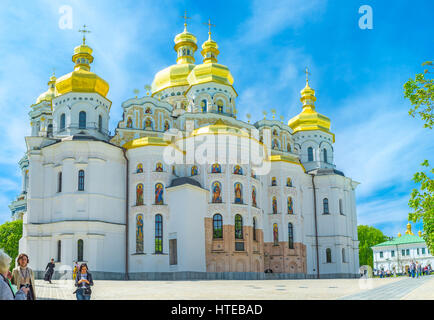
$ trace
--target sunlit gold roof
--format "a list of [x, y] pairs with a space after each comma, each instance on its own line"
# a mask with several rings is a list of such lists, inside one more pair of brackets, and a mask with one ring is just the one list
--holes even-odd
[[209, 36], [208, 40], [203, 43], [201, 53], [204, 59], [202, 64], [196, 66], [193, 70], [188, 77], [188, 81], [191, 86], [203, 83], [214, 82], [226, 85], [232, 86], [234, 81], [233, 77], [228, 67], [217, 63], [217, 57], [219, 53], [218, 46], [216, 42], [211, 39], [211, 34], [209, 31]]
[[198, 129], [193, 130], [192, 134], [190, 135], [194, 136], [206, 134], [227, 134], [241, 136], [246, 137], [250, 137], [249, 133], [237, 127], [229, 125], [223, 122], [222, 120], [218, 119], [215, 124], [210, 125], [198, 128]]
[[48, 83], [48, 90], [39, 95], [39, 96], [36, 101], [36, 104], [40, 103], [42, 101], [47, 101], [51, 102], [52, 100], [55, 96], [55, 86], [56, 78], [53, 73], [53, 75], [50, 77], [50, 81]]
[[322, 131], [331, 134], [333, 137], [333, 142], [335, 141], [335, 137], [333, 133], [330, 132], [330, 119], [316, 111], [314, 103], [316, 101], [315, 92], [309, 85], [308, 81], [307, 79], [305, 88], [301, 92], [301, 101], [303, 105], [303, 109], [301, 113], [289, 120], [288, 125], [292, 128], [294, 133], [301, 131], [321, 130]]
[[178, 54], [177, 60], [177, 64], [168, 67], [160, 71], [155, 76], [151, 88], [152, 95], [153, 95], [165, 89], [173, 87], [188, 85], [187, 76], [195, 66], [194, 52], [197, 50], [197, 40], [195, 36], [187, 31], [186, 23], [183, 32], [175, 36], [174, 40], [175, 44], [174, 49]]
[[130, 141], [124, 144], [122, 147], [126, 149], [132, 149], [147, 146], [166, 146], [170, 144], [163, 139], [164, 138], [158, 137], [141, 137], [143, 138], [138, 138]]
[[106, 97], [109, 90], [109, 84], [103, 79], [94, 73], [90, 71], [90, 64], [93, 62], [92, 49], [86, 45], [84, 39], [82, 44], [78, 46], [74, 49], [74, 55], [72, 56], [72, 60], [75, 64], [74, 71], [71, 72], [57, 79], [56, 84], [57, 95], [61, 95], [70, 92], [94, 92]]

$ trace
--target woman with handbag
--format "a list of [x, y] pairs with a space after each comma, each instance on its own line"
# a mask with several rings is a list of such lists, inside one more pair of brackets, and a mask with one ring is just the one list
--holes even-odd
[[75, 285], [77, 289], [74, 293], [76, 294], [77, 300], [90, 300], [92, 291], [90, 287], [93, 286], [93, 281], [91, 273], [88, 272], [87, 264], [86, 263], [82, 263], [79, 268], [75, 281]]
[[11, 259], [4, 251], [0, 249], [0, 300], [27, 300], [27, 296], [29, 291], [29, 287], [23, 287], [19, 289], [21, 290], [15, 291], [10, 281], [12, 276], [9, 270]]
[[18, 266], [12, 271], [12, 278], [11, 282], [16, 286], [18, 290], [24, 287], [29, 289], [27, 296], [27, 300], [36, 300], [35, 283], [33, 270], [28, 266], [29, 258], [27, 254], [22, 253], [17, 257], [17, 262]]

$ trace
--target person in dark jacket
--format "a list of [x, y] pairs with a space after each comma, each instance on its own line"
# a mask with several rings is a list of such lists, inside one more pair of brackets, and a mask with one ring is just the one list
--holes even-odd
[[87, 264], [83, 262], [80, 266], [79, 271], [77, 274], [75, 281], [75, 285], [77, 289], [74, 293], [76, 294], [77, 300], [90, 300], [92, 291], [90, 287], [93, 286], [93, 281], [91, 273], [88, 272]]
[[45, 277], [45, 281], [47, 281], [51, 284], [52, 283], [51, 280], [54, 273], [55, 263], [54, 264], [54, 259], [50, 259], [52, 260], [47, 264], [45, 271], [46, 271]]

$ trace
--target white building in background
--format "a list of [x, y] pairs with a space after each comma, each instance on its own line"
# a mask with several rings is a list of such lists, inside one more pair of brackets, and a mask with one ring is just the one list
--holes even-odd
[[[330, 131], [330, 120], [315, 110], [315, 92], [308, 84], [301, 92], [302, 111], [285, 125], [281, 120], [265, 119], [253, 123], [237, 120], [236, 97], [232, 76], [227, 66], [217, 63], [218, 45], [210, 36], [202, 45], [203, 63], [195, 64], [196, 37], [185, 29], [175, 39], [176, 63], [155, 74], [150, 95], [140, 98], [133, 98], [122, 103], [123, 115], [113, 135], [109, 134], [109, 116], [112, 103], [107, 97], [109, 84], [89, 69], [93, 60], [92, 49], [84, 42], [73, 50], [74, 71], [57, 79], [51, 76], [48, 89], [31, 107], [32, 136], [26, 137], [27, 152], [22, 165], [26, 208], [20, 250], [29, 254], [32, 268], [41, 275], [48, 261], [53, 257], [58, 265], [72, 265], [73, 261], [86, 262], [96, 278], [115, 279], [154, 279], [220, 278], [261, 279], [265, 277], [264, 271], [273, 272], [266, 277], [297, 278], [357, 277], [359, 268], [355, 192], [358, 183], [335, 169], [333, 147], [335, 136]], [[269, 144], [271, 149], [264, 162], [270, 169], [263, 173], [254, 163], [219, 161], [185, 161], [192, 154], [187, 145], [198, 148], [211, 147], [213, 138], [226, 138], [225, 153], [236, 150], [241, 154], [249, 153], [248, 147], [262, 149]], [[172, 147], [184, 161], [171, 164], [167, 159], [165, 152]]]
[[418, 232], [418, 236], [414, 235], [411, 229], [411, 225], [409, 222], [404, 236], [399, 233], [397, 238], [376, 245], [372, 247], [373, 251], [374, 269], [379, 271], [381, 270], [402, 273], [406, 272], [412, 262], [418, 262], [424, 267], [429, 265], [434, 266], [434, 258], [430, 252], [422, 236], [421, 231]]

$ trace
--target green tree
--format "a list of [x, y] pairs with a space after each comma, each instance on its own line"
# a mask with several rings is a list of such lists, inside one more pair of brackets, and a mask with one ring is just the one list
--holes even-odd
[[11, 222], [7, 222], [0, 226], [0, 246], [4, 251], [6, 253], [12, 258], [11, 267], [11, 271], [15, 266], [15, 261], [18, 255], [18, 249], [19, 241], [22, 236], [22, 229], [23, 227], [22, 220], [18, 220]]
[[359, 262], [360, 266], [365, 265], [369, 265], [373, 269], [373, 250], [370, 248], [375, 245], [389, 240], [388, 237], [383, 234], [382, 231], [374, 227], [365, 225], [359, 225], [357, 228], [358, 233], [359, 247]]
[[[427, 159], [422, 163], [423, 171], [415, 173], [413, 180], [415, 183], [420, 184], [420, 189], [413, 189], [411, 195], [409, 202], [409, 207], [414, 211], [409, 213], [408, 221], [417, 222], [422, 220], [423, 224], [423, 237], [430, 251], [434, 253], [434, 183], [433, 179], [434, 173], [434, 168], [428, 169], [431, 167]], [[404, 86], [404, 96], [409, 99], [413, 107], [409, 110], [409, 114], [413, 117], [419, 116], [424, 122], [424, 128], [432, 129], [434, 122], [434, 113], [433, 109], [434, 101], [434, 80], [432, 77], [434, 66], [432, 60], [421, 64], [426, 67], [423, 73], [416, 74], [415, 79], [409, 79]]]

